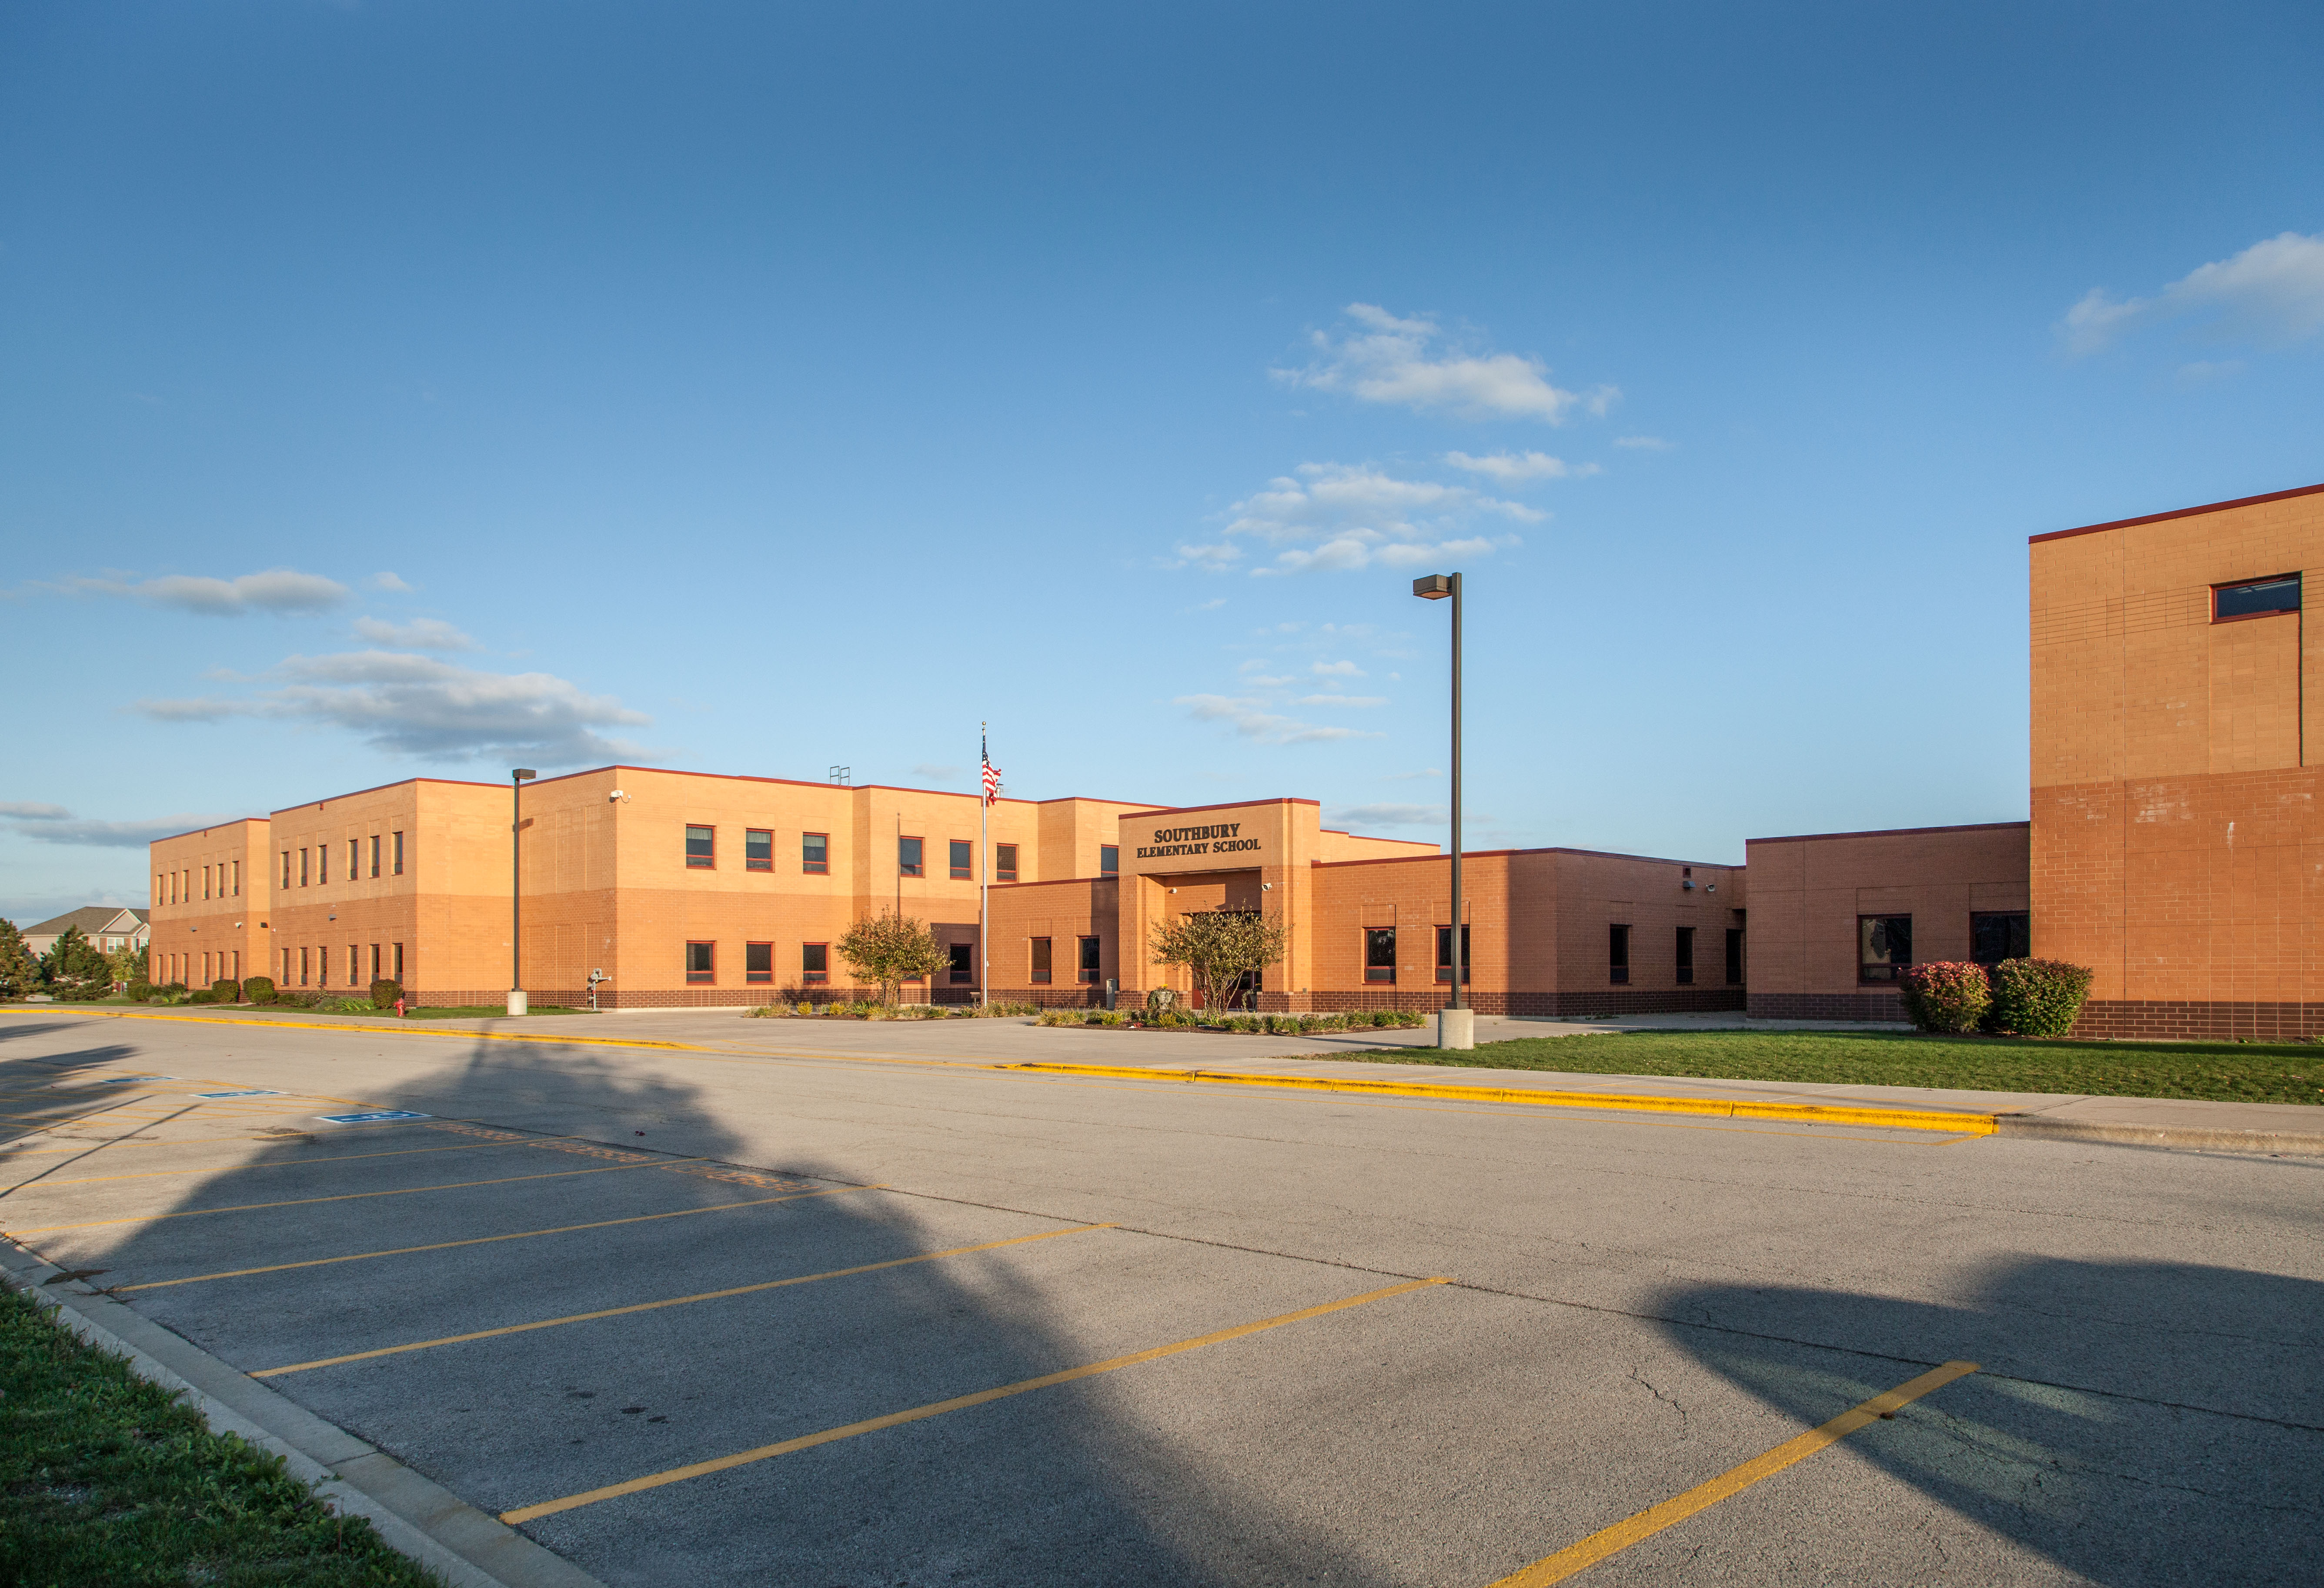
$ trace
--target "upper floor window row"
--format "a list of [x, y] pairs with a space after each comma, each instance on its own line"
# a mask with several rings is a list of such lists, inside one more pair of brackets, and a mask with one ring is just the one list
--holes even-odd
[[2295, 573], [2258, 580], [2213, 586], [2213, 623], [2301, 611], [2301, 576]]
[[[402, 875], [405, 870], [405, 834], [400, 830], [385, 835], [373, 835], [367, 839], [346, 839], [346, 882], [364, 880], [367, 852], [369, 878], [381, 876], [383, 856], [390, 875]], [[327, 842], [296, 851], [296, 886], [330, 882], [331, 845]], [[294, 885], [292, 851], [281, 851], [281, 888], [288, 889]], [[240, 893], [238, 864], [234, 871], [234, 891]]]
[[[688, 825], [685, 831], [684, 862], [689, 869], [717, 869], [716, 826], [708, 825]], [[774, 871], [775, 834], [773, 829], [745, 828], [743, 843], [743, 866], [747, 872], [770, 872]], [[800, 869], [805, 873], [827, 874], [829, 868], [829, 837], [824, 833], [801, 834]]]

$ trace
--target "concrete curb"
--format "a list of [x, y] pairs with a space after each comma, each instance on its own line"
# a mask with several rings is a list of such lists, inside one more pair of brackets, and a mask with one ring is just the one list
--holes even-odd
[[318, 1486], [318, 1498], [340, 1513], [368, 1519], [389, 1546], [460, 1588], [604, 1588], [599, 1581], [356, 1436], [331, 1424], [123, 1304], [74, 1281], [54, 1284], [63, 1272], [13, 1241], [0, 1239], [0, 1269], [9, 1285], [22, 1291], [83, 1341], [126, 1360], [136, 1376], [175, 1392], [202, 1414], [215, 1431], [233, 1434], [282, 1458], [294, 1477]]
[[2138, 1146], [2189, 1150], [2219, 1150], [2255, 1154], [2324, 1156], [2324, 1133], [2116, 1123], [2057, 1119], [2043, 1115], [2002, 1113], [1996, 1116], [1996, 1135], [2045, 1140], [2055, 1141]]

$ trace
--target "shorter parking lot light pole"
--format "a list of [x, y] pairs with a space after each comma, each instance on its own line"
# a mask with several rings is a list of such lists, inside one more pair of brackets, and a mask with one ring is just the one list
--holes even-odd
[[1473, 1048], [1473, 1010], [1469, 1007], [1463, 989], [1469, 957], [1464, 928], [1462, 882], [1462, 576], [1458, 572], [1415, 579], [1413, 596], [1429, 600], [1451, 599], [1450, 782], [1450, 928], [1451, 993], [1447, 1005], [1440, 1011], [1438, 1048], [1466, 1049]]
[[507, 1013], [512, 1017], [527, 1014], [527, 995], [521, 985], [521, 783], [537, 778], [534, 769], [512, 769], [512, 987], [507, 999]]

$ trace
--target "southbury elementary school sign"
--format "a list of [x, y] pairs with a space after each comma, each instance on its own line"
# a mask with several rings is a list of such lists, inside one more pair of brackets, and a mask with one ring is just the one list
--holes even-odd
[[1262, 847], [1260, 839], [1240, 837], [1241, 822], [1196, 826], [1154, 829], [1149, 845], [1136, 846], [1134, 858], [1140, 861], [1166, 858], [1225, 854], [1258, 851]]

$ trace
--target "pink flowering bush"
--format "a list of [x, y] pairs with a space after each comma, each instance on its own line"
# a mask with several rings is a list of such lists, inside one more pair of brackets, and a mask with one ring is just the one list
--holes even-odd
[[1975, 1029], [1993, 1002], [1991, 985], [1984, 966], [1974, 963], [1939, 961], [1910, 965], [1898, 979], [1908, 1017], [1920, 1030], [1934, 1032], [1962, 1032]]

